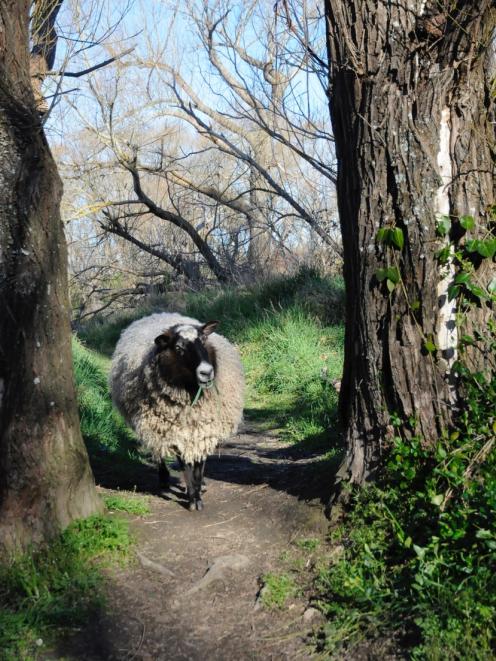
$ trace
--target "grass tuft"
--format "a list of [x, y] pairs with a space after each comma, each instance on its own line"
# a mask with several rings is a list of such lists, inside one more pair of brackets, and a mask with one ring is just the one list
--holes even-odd
[[150, 513], [150, 505], [149, 498], [141, 496], [126, 496], [115, 494], [104, 497], [104, 501], [108, 509], [114, 511], [122, 511], [131, 514], [142, 516]]
[[263, 587], [261, 593], [261, 601], [264, 607], [268, 609], [282, 609], [290, 598], [296, 596], [298, 592], [298, 588], [294, 579], [291, 575], [284, 573], [279, 574], [273, 573], [267, 573], [262, 577]]

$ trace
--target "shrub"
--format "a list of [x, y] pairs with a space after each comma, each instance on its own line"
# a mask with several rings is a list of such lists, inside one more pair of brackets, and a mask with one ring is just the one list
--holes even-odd
[[492, 659], [496, 649], [496, 532], [494, 528], [496, 517], [496, 379], [458, 367], [466, 383], [466, 405], [459, 419], [457, 428], [444, 434], [433, 449], [426, 447], [418, 436], [405, 441], [400, 435], [401, 422], [396, 420], [397, 432], [384, 476], [377, 486], [366, 489], [354, 496], [354, 503], [344, 526], [334, 533], [334, 540], [344, 544], [345, 553], [337, 562], [321, 569], [317, 582], [321, 608], [331, 619], [327, 627], [325, 647], [331, 652], [339, 651], [342, 643], [396, 632], [414, 659]]

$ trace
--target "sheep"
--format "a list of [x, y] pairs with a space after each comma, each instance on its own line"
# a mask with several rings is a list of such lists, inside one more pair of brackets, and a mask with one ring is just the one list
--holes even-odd
[[190, 510], [203, 510], [201, 491], [206, 458], [220, 442], [236, 432], [242, 417], [244, 398], [244, 375], [237, 350], [226, 338], [214, 332], [218, 322], [213, 320], [202, 324], [198, 320], [175, 313], [156, 313], [134, 322], [122, 333], [114, 352], [110, 374], [110, 383], [113, 402], [137, 435], [142, 449], [148, 452], [159, 465], [159, 479], [162, 487], [168, 486], [169, 474], [164, 461], [166, 457], [175, 454], [184, 473]]

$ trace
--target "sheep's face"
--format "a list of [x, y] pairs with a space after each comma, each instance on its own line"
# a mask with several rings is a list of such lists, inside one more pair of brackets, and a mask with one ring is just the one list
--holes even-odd
[[158, 359], [158, 367], [164, 379], [172, 385], [192, 390], [201, 387], [208, 388], [212, 386], [215, 378], [215, 357], [213, 349], [207, 346], [207, 338], [215, 329], [218, 323], [217, 321], [211, 321], [201, 326], [179, 324], [168, 329], [162, 334], [155, 338], [155, 342]]

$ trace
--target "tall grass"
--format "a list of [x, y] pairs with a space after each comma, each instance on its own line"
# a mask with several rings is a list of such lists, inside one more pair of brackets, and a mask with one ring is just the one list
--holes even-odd
[[82, 435], [88, 450], [91, 465], [97, 481], [105, 486], [127, 488], [135, 487], [144, 468], [144, 459], [139, 453], [134, 435], [112, 404], [108, 384], [108, 373], [110, 366], [110, 359], [84, 346], [78, 339], [73, 338], [73, 359]]
[[291, 277], [278, 278], [268, 282], [250, 287], [235, 287], [207, 290], [203, 292], [152, 298], [150, 302], [141, 304], [136, 310], [119, 312], [109, 319], [96, 318], [79, 330], [78, 335], [86, 346], [105, 356], [111, 355], [121, 332], [133, 321], [154, 312], [166, 311], [175, 311], [187, 314], [201, 320], [215, 319], [221, 322], [220, 332], [234, 341], [241, 341], [251, 324], [265, 318], [267, 314], [276, 314], [294, 306], [300, 309], [311, 319], [322, 325], [340, 325], [344, 320], [344, 284], [341, 278], [337, 277], [330, 278], [321, 276], [317, 271], [305, 267]]
[[328, 440], [330, 426], [335, 424], [335, 414], [337, 402], [337, 393], [332, 382], [341, 375], [343, 331], [342, 326], [323, 327], [317, 320], [309, 318], [307, 313], [300, 307], [293, 306], [283, 312], [271, 313], [249, 328], [243, 347], [244, 358], [249, 384], [249, 414], [282, 428], [285, 437], [295, 441], [313, 440], [320, 439], [323, 444]]

